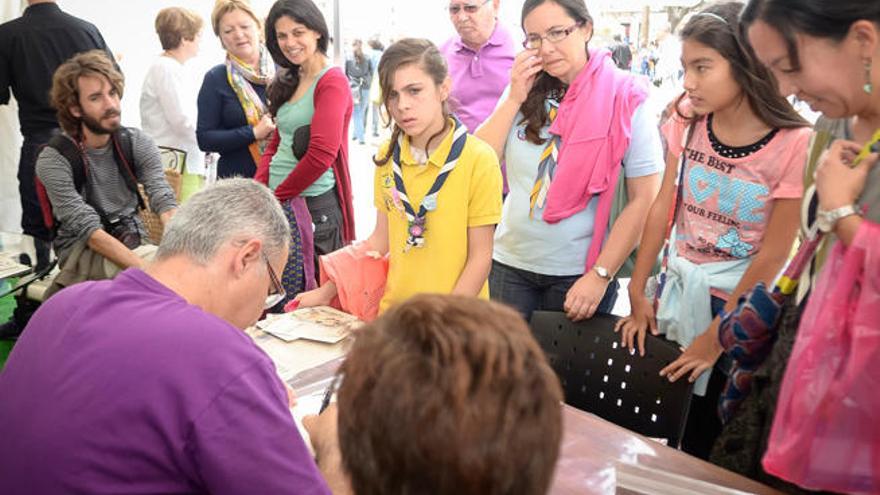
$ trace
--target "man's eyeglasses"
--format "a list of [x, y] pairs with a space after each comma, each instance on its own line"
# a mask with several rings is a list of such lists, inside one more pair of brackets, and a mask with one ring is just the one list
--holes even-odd
[[552, 29], [543, 36], [535, 34], [529, 34], [523, 44], [526, 49], [536, 49], [540, 48], [544, 39], [554, 44], [560, 42], [566, 38], [578, 28], [581, 26], [581, 23], [577, 23], [567, 28], [556, 28]]
[[263, 259], [266, 264], [271, 283], [270, 291], [267, 296], [264, 303], [264, 309], [269, 309], [280, 303], [286, 296], [286, 292], [272, 267], [265, 252], [261, 253]]
[[449, 5], [447, 9], [450, 15], [453, 16], [457, 15], [461, 10], [468, 14], [474, 14], [491, 0], [486, 0], [481, 3], [477, 4], [453, 4]]

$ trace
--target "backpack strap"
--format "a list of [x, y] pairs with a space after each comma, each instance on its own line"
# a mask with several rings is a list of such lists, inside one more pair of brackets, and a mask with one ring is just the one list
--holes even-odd
[[113, 147], [112, 149], [116, 163], [128, 189], [134, 193], [137, 198], [139, 208], [145, 210], [146, 206], [142, 197], [138, 190], [138, 182], [137, 177], [134, 172], [133, 164], [135, 163], [133, 149], [133, 144], [130, 130], [125, 127], [119, 127], [121, 128], [112, 134], [111, 139]]
[[51, 147], [61, 154], [70, 165], [75, 189], [82, 196], [84, 192], [87, 176], [87, 172], [85, 163], [83, 159], [82, 152], [78, 144], [71, 138], [63, 134], [55, 134], [49, 141], [46, 146]]
[[[62, 134], [54, 134], [44, 146], [53, 148], [65, 159], [70, 166], [75, 190], [80, 196], [84, 197], [87, 178], [87, 169], [79, 145], [71, 138]], [[38, 177], [35, 177], [35, 187], [42, 214], [44, 224], [50, 232], [50, 237], [54, 239], [58, 226], [53, 213], [52, 205], [45, 187]]]

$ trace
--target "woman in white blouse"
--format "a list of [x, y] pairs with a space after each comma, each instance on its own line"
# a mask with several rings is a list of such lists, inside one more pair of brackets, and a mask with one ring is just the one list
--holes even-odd
[[157, 145], [177, 148], [186, 152], [186, 170], [188, 174], [205, 175], [204, 156], [199, 149], [196, 139], [196, 97], [198, 89], [192, 84], [193, 78], [183, 65], [198, 54], [203, 22], [202, 18], [194, 12], [180, 7], [170, 7], [161, 10], [156, 17], [155, 28], [164, 51], [149, 68], [143, 84], [140, 102], [142, 130], [154, 139]]

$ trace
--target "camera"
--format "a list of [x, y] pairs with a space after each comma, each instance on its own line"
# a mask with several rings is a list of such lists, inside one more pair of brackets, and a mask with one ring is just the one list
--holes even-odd
[[112, 217], [107, 219], [105, 223], [106, 231], [129, 249], [133, 250], [141, 245], [141, 237], [137, 222], [135, 217], [125, 216], [123, 217]]

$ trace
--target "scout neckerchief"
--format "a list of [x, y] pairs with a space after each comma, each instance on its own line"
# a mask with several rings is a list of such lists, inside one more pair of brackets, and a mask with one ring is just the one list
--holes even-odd
[[[543, 208], [550, 185], [556, 168], [558, 156], [558, 149], [560, 145], [560, 136], [556, 135], [551, 135], [544, 150], [541, 155], [539, 162], [537, 175], [532, 189], [530, 195], [530, 218], [532, 218], [534, 213], [535, 208]], [[555, 119], [558, 112], [559, 103], [553, 99], [549, 99], [547, 103], [549, 107], [547, 111], [548, 115], [548, 125], [552, 124]]]
[[[226, 57], [227, 80], [237, 97], [245, 115], [247, 123], [252, 126], [256, 126], [267, 112], [267, 107], [254, 88], [252, 84], [267, 86], [274, 76], [274, 65], [266, 49], [261, 45], [258, 67], [252, 67], [230, 53]], [[259, 162], [267, 140], [259, 140], [251, 143], [248, 147], [255, 164]]]
[[467, 138], [467, 130], [457, 119], [453, 118], [454, 126], [452, 144], [444, 164], [428, 192], [422, 201], [417, 214], [407, 196], [400, 164], [400, 153], [405, 137], [402, 132], [399, 136], [392, 153], [393, 160], [392, 167], [394, 175], [394, 193], [402, 204], [408, 221], [407, 239], [404, 251], [414, 247], [423, 247], [425, 242], [424, 236], [427, 212], [437, 209], [437, 198], [440, 190], [451, 172], [455, 167], [463, 151]]

